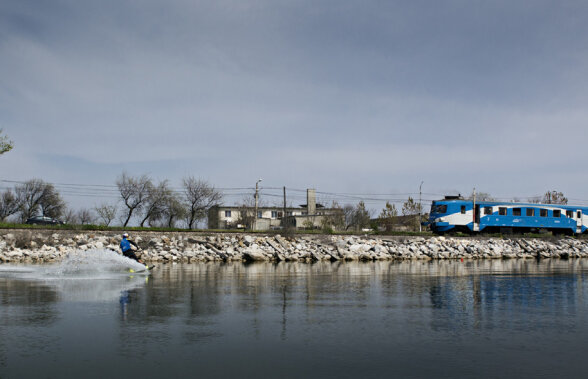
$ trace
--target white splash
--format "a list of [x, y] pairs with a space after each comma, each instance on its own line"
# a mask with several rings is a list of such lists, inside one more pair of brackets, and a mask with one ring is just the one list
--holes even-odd
[[17, 280], [25, 280], [40, 281], [56, 289], [60, 294], [63, 300], [75, 302], [94, 301], [108, 301], [119, 298], [121, 291], [126, 291], [144, 286], [148, 279], [148, 271], [143, 274], [129, 273], [129, 269], [138, 270], [144, 270], [144, 265], [118, 254], [114, 251], [106, 249], [94, 249], [85, 251], [78, 250], [68, 255], [63, 261], [53, 264], [32, 264], [26, 265], [20, 264], [16, 265], [12, 264], [0, 265], [0, 278], [4, 277]]

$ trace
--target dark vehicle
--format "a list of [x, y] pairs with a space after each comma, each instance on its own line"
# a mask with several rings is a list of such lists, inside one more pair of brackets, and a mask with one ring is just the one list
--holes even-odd
[[26, 220], [26, 224], [39, 225], [62, 225], [65, 223], [63, 222], [49, 217], [43, 216], [36, 216], [30, 218]]

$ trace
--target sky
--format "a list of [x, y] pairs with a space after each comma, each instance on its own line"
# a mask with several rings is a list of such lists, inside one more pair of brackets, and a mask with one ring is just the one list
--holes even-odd
[[420, 186], [425, 202], [447, 194], [469, 194], [475, 188], [501, 199], [524, 199], [553, 190], [562, 191], [573, 203], [588, 204], [585, 145], [588, 134], [588, 1], [448, 1], [213, 0], [121, 0], [81, 1], [3, 0], [0, 4], [0, 126], [16, 147], [0, 157], [0, 187], [7, 188], [17, 182], [37, 178], [57, 184], [72, 207], [91, 207], [104, 201], [117, 201], [113, 185], [123, 171], [136, 176], [145, 174], [179, 188], [183, 177], [194, 176], [225, 190], [227, 205], [241, 201], [261, 177], [261, 199], [267, 204], [279, 203], [282, 186], [286, 187], [293, 205], [304, 204], [304, 188], [316, 188], [320, 202], [355, 202], [363, 198], [377, 212], [383, 198], [399, 203], [409, 195], [418, 198]]

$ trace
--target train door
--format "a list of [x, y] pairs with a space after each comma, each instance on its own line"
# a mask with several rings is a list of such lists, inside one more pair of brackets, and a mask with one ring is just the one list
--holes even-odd
[[577, 218], [577, 227], [576, 232], [579, 233], [577, 234], [582, 233], [582, 212], [581, 210], [577, 210], [576, 214]]
[[480, 205], [476, 204], [474, 208], [474, 218], [473, 231], [479, 231], [480, 215]]

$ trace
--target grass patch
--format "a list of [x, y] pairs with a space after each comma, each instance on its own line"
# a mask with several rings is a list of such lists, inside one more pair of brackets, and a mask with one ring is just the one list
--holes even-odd
[[[358, 231], [339, 231], [318, 229], [298, 230], [292, 228], [263, 231], [255, 231], [240, 229], [191, 229], [159, 227], [140, 227], [136, 226], [130, 227], [97, 225], [37, 225], [6, 223], [0, 223], [0, 229], [56, 230], [85, 231], [110, 231], [114, 233], [131, 232], [157, 232], [168, 233], [173, 232], [184, 233], [189, 232], [193, 233], [226, 234], [234, 234], [241, 233], [265, 235], [280, 235], [284, 236], [307, 235], [329, 235], [356, 236], [360, 235], [371, 236], [399, 236], [422, 237], [432, 237], [437, 235], [429, 231], [420, 232], [384, 231], [356, 232]], [[446, 237], [471, 237], [494, 238], [502, 239], [507, 238], [525, 238], [542, 239], [569, 238], [588, 239], [588, 234], [572, 236], [554, 235], [551, 233], [536, 233], [512, 234], [490, 233], [486, 234], [482, 233], [471, 234], [460, 232], [452, 234], [445, 234]]]
[[424, 231], [422, 232], [396, 231], [388, 231], [384, 232], [372, 232], [367, 234], [390, 236], [414, 236], [429, 237], [436, 236], [432, 232], [428, 232]]

